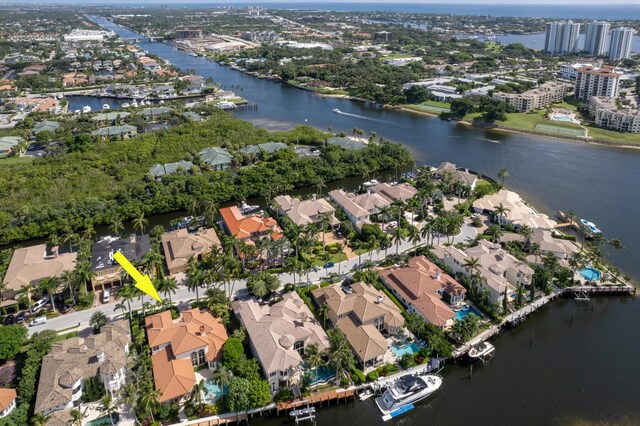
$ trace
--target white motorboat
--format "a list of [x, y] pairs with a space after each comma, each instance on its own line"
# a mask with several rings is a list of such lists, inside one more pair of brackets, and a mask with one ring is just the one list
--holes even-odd
[[359, 399], [362, 401], [366, 400], [372, 397], [374, 394], [371, 390], [371, 389], [368, 390], [360, 394], [359, 395]]
[[121, 107], [124, 108], [128, 108], [132, 105], [131, 104], [126, 102], [122, 104]]
[[132, 103], [131, 104], [132, 107], [138, 107], [138, 103], [137, 100], [134, 99]]
[[341, 113], [341, 110], [336, 108], [332, 110], [334, 113]]
[[292, 417], [302, 416], [307, 415], [314, 414], [316, 410], [315, 407], [311, 406], [310, 407], [306, 407], [304, 408], [291, 411], [289, 414]]
[[102, 109], [105, 110], [109, 110], [110, 108], [111, 107], [107, 104], [103, 104]]
[[82, 108], [82, 112], [85, 113], [90, 113], [92, 109], [91, 107], [87, 105]]
[[367, 181], [362, 184], [366, 187], [374, 186], [380, 183], [379, 181], [375, 179], [371, 179], [370, 181]]
[[376, 398], [375, 402], [382, 414], [385, 416], [397, 411], [401, 408], [410, 404], [423, 400], [440, 388], [442, 384], [443, 380], [441, 376], [433, 374], [424, 374], [422, 375], [414, 374], [403, 376], [389, 384], [382, 396]]
[[602, 232], [601, 231], [593, 222], [588, 221], [584, 219], [580, 219], [580, 223], [586, 227], [590, 232], [594, 234], [598, 234]]
[[260, 205], [249, 205], [245, 202], [247, 201], [242, 201], [241, 205], [240, 205], [239, 209], [241, 213], [246, 215], [246, 214], [254, 212], [260, 209]]
[[475, 359], [482, 358], [488, 355], [491, 355], [495, 350], [494, 346], [488, 342], [482, 342], [476, 345], [475, 345], [469, 350], [468, 354], [470, 358]]

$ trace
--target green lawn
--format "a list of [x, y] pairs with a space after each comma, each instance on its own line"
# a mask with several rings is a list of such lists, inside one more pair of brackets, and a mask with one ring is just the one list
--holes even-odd
[[584, 136], [584, 130], [579, 126], [573, 123], [551, 121], [544, 117], [542, 112], [538, 113], [516, 113], [508, 114], [507, 120], [503, 121], [497, 121], [496, 123], [512, 129], [519, 130], [537, 131], [550, 134], [556, 134], [576, 136]]
[[340, 262], [348, 260], [346, 254], [342, 251], [339, 252], [334, 254], [330, 254], [326, 260], [323, 257], [319, 256], [316, 257], [313, 262], [313, 265], [316, 266], [324, 267], [328, 262], [333, 262], [334, 264]]
[[442, 102], [431, 100], [420, 104], [416, 104], [404, 105], [408, 108], [418, 111], [424, 111], [433, 113], [450, 112], [450, 103], [446, 102]]
[[591, 138], [597, 140], [609, 141], [616, 143], [633, 144], [640, 145], [640, 134], [627, 133], [623, 133], [611, 130], [603, 129], [598, 128], [592, 125], [587, 125], [588, 129], [588, 133]]
[[26, 157], [16, 157], [0, 158], [0, 166], [5, 165], [25, 164], [29, 164], [33, 161], [33, 157], [29, 156], [24, 156]]

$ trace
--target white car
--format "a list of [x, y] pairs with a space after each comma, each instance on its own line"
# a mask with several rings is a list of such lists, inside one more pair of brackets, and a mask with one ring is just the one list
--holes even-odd
[[37, 311], [45, 306], [49, 301], [49, 297], [47, 296], [44, 297], [40, 299], [36, 302], [34, 304], [31, 308], [31, 311], [32, 313]]
[[35, 326], [41, 325], [46, 323], [47, 319], [47, 317], [43, 315], [42, 315], [33, 319], [29, 324], [30, 327]]
[[104, 289], [102, 295], [102, 303], [108, 303], [110, 300], [111, 296], [110, 291], [109, 289]]

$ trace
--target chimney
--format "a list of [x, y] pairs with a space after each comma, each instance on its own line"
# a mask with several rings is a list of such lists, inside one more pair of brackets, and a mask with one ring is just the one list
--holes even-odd
[[383, 296], [377, 296], [375, 303], [378, 304], [382, 303], [383, 300]]
[[99, 351], [97, 354], [97, 358], [99, 362], [104, 362], [105, 360], [105, 355], [103, 351]]
[[129, 235], [129, 242], [131, 243], [135, 243], [136, 241], [136, 234], [134, 233], [130, 234]]
[[370, 195], [371, 194], [371, 190], [369, 187], [367, 190], [367, 194]]
[[317, 198], [317, 194], [315, 193], [312, 194], [312, 199], [315, 201]]
[[441, 275], [441, 274], [440, 270], [437, 270], [435, 274], [435, 279], [436, 281], [440, 281]]
[[57, 258], [59, 253], [59, 246], [53, 246], [51, 249], [51, 253], [54, 258]]
[[199, 328], [199, 332], [197, 333], [201, 336], [204, 336], [206, 333], [205, 329], [206, 330], [204, 325], [201, 325]]

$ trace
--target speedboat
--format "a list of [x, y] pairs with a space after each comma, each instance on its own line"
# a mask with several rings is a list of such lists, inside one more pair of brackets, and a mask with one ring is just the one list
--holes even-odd
[[334, 113], [341, 113], [341, 110], [337, 108], [336, 108], [332, 110]]
[[473, 346], [469, 351], [468, 354], [470, 358], [475, 359], [481, 358], [487, 355], [492, 354], [495, 350], [494, 346], [488, 342], [483, 342]]
[[132, 107], [138, 107], [138, 103], [136, 99], [135, 98], [131, 104]]
[[371, 389], [368, 389], [368, 390], [360, 394], [359, 395], [359, 399], [362, 401], [366, 400], [373, 396], [374, 394]]
[[581, 224], [588, 228], [591, 233], [597, 234], [601, 233], [601, 230], [592, 222], [588, 221], [584, 219], [580, 219]]
[[376, 398], [375, 402], [382, 414], [385, 416], [397, 411], [402, 407], [423, 400], [440, 388], [442, 384], [443, 380], [441, 376], [433, 374], [424, 374], [422, 375], [414, 374], [403, 376], [389, 384], [382, 396]]
[[105, 110], [109, 110], [110, 108], [111, 107], [107, 104], [103, 104], [102, 109]]
[[122, 104], [121, 107], [124, 108], [128, 108], [132, 105], [126, 102]]
[[367, 187], [373, 186], [378, 184], [380, 183], [379, 181], [375, 179], [370, 179], [372, 180], [363, 183], [364, 186]]
[[85, 106], [82, 108], [82, 112], [85, 113], [90, 113], [92, 109], [90, 106]]

